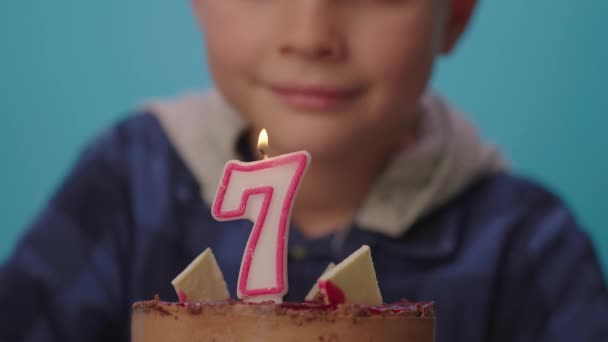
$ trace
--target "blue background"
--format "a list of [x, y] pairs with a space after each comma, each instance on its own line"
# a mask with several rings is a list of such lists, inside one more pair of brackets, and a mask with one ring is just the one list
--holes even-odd
[[[0, 261], [7, 256], [25, 227], [55, 188], [83, 145], [97, 133], [151, 97], [173, 95], [188, 89], [207, 86], [211, 83], [205, 70], [201, 36], [190, 13], [188, 1], [136, 0], [111, 0], [92, 2], [77, 0], [5, 1], [0, 2], [0, 225]], [[470, 114], [486, 138], [502, 146], [515, 170], [540, 180], [567, 200], [591, 235], [608, 271], [608, 160], [603, 135], [607, 126], [605, 82], [608, 78], [608, 30], [605, 25], [608, 0], [572, 0], [482, 0], [471, 30], [456, 53], [440, 63], [434, 83], [449, 99]]]

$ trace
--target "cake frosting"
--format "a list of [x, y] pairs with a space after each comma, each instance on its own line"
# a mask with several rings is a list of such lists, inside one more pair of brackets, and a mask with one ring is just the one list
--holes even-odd
[[207, 249], [172, 281], [180, 302], [176, 303], [162, 301], [157, 297], [151, 301], [136, 302], [133, 306], [131, 328], [131, 342], [190, 341], [318, 341], [435, 342], [435, 324], [434, 307], [432, 303], [418, 303], [402, 302], [391, 304], [383, 304], [372, 261], [370, 248], [364, 245], [337, 265], [330, 265], [317, 281], [303, 303], [287, 303], [271, 301], [252, 302], [228, 299], [228, 289], [211, 249]]
[[140, 302], [133, 304], [132, 325], [132, 342], [189, 341], [333, 341], [366, 341], [387, 342], [392, 341], [433, 342], [435, 338], [435, 319], [433, 303], [414, 303], [404, 302], [371, 306], [352, 304], [328, 305], [317, 303], [287, 303], [277, 304], [270, 302], [255, 304], [232, 300], [217, 302], [183, 302], [177, 303], [165, 302], [157, 298], [151, 301]]

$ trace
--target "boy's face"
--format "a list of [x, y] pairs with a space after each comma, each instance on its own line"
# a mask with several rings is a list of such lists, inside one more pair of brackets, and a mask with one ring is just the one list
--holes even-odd
[[196, 13], [206, 36], [208, 59], [213, 78], [227, 100], [251, 122], [253, 130], [267, 127], [275, 154], [307, 148], [315, 158], [332, 158], [354, 150], [365, 151], [394, 143], [415, 120], [419, 99], [430, 77], [435, 58], [440, 52], [449, 50], [462, 30], [451, 24], [447, 0], [193, 0]]

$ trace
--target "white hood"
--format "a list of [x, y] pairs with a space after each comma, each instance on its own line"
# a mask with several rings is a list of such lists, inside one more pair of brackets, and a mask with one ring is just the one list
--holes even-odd
[[[464, 116], [448, 106], [437, 94], [430, 92], [425, 95], [422, 103], [424, 112], [420, 138], [416, 146], [395, 156], [371, 190], [355, 218], [355, 222], [359, 227], [393, 237], [401, 236], [423, 215], [438, 207], [463, 190], [475, 180], [486, 174], [502, 170], [506, 167], [499, 152], [494, 146], [482, 142], [474, 127]], [[174, 100], [151, 103], [147, 108], [157, 115], [170, 140], [190, 170], [201, 185], [203, 198], [208, 203], [212, 203], [226, 161], [239, 158], [235, 147], [238, 138], [247, 125], [238, 113], [226, 103], [216, 90], [207, 93], [191, 94]]]

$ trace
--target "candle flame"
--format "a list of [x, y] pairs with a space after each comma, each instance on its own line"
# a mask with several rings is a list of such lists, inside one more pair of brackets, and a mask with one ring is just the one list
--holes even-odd
[[268, 159], [269, 142], [267, 130], [265, 128], [260, 131], [257, 147], [258, 152], [259, 152], [264, 160]]

